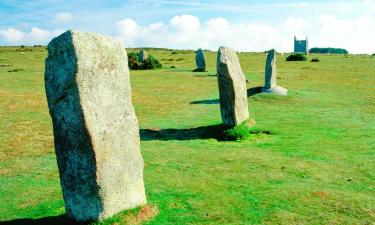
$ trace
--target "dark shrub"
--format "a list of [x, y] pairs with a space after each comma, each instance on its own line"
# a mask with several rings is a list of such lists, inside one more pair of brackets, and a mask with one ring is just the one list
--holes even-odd
[[138, 62], [139, 54], [140, 53], [131, 52], [129, 53], [128, 54], [128, 65], [130, 69], [135, 70], [147, 70], [158, 69], [162, 68], [162, 64], [154, 57], [150, 55], [149, 55], [148, 59], [144, 61], [141, 63]]
[[141, 64], [141, 68], [145, 70], [155, 69], [159, 69], [162, 68], [162, 65], [156, 58], [151, 55], [149, 55], [149, 56], [146, 61], [145, 61]]
[[130, 69], [134, 70], [138, 70], [140, 67], [140, 66], [138, 62], [139, 53], [131, 52], [129, 53], [128, 54], [128, 65]]
[[314, 58], [310, 61], [313, 62], [319, 62], [321, 60], [318, 58]]
[[287, 61], [306, 61], [307, 59], [305, 55], [300, 53], [295, 53], [297, 54], [292, 54], [287, 57], [286, 60]]

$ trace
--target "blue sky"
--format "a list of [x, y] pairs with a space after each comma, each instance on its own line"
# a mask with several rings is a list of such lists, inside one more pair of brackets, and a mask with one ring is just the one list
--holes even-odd
[[106, 1], [80, 0], [73, 1], [49, 0], [0, 0], [0, 45], [39, 44], [46, 44], [55, 36], [68, 29], [73, 29], [100, 33], [121, 39], [126, 47], [140, 47], [144, 46], [189, 49], [199, 48], [216, 49], [223, 44], [239, 51], [261, 51], [273, 48], [283, 52], [292, 51], [294, 34], [301, 38], [309, 35], [310, 47], [338, 47], [345, 48], [354, 53], [375, 53], [375, 0], [337, 0], [325, 1], [321, 0], [307, 1], [287, 0], [283, 1], [269, 0], [257, 1], [233, 0], [229, 1], [219, 0], [194, 0], [190, 1], [168, 0], [129, 0], [125, 1], [115, 0]]

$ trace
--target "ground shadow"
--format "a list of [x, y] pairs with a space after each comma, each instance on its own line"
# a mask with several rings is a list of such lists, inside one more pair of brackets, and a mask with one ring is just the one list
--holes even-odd
[[194, 77], [217, 77], [217, 75], [215, 74], [203, 74], [205, 75], [201, 74], [193, 74]]
[[192, 72], [192, 70], [185, 69], [173, 68], [166, 68], [168, 69], [172, 69], [171, 70], [167, 70], [164, 72]]
[[28, 218], [9, 220], [11, 221], [0, 221], [0, 225], [87, 225], [91, 223], [87, 222], [77, 222], [68, 218], [67, 218], [66, 214], [62, 214], [64, 215], [46, 217], [42, 218], [34, 219]]
[[140, 135], [142, 141], [146, 141], [159, 140], [163, 141], [176, 140], [185, 140], [208, 139], [220, 139], [222, 132], [222, 124], [217, 125], [205, 126], [193, 128], [181, 129], [140, 129]]
[[[189, 103], [192, 104], [209, 104], [207, 105], [214, 104], [218, 104], [220, 103], [219, 99], [212, 99], [210, 100], [203, 100], [193, 101]], [[259, 87], [255, 87], [247, 89], [247, 95], [248, 97], [258, 94], [262, 92], [262, 86], [257, 86]]]
[[258, 94], [262, 92], [262, 86], [256, 86], [258, 87], [253, 87], [248, 89], [247, 91], [247, 95], [248, 97]]
[[214, 99], [210, 100], [203, 100], [193, 101], [189, 103], [191, 104], [218, 104], [220, 103], [219, 99]]

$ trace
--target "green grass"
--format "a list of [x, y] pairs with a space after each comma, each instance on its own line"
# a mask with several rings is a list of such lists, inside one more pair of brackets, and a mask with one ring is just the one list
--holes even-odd
[[228, 141], [241, 141], [249, 139], [251, 135], [251, 129], [250, 131], [251, 126], [249, 123], [249, 121], [245, 121], [240, 124], [236, 126], [223, 129], [223, 135], [222, 139]]
[[[141, 130], [141, 148], [145, 164], [145, 185], [149, 204], [157, 206], [159, 215], [145, 224], [372, 224], [375, 218], [375, 61], [373, 57], [362, 55], [307, 55], [308, 62], [287, 62], [285, 56], [277, 55], [278, 83], [290, 91], [287, 97], [258, 94], [248, 97], [250, 114], [256, 123], [248, 140], [240, 142], [219, 142], [212, 134], [221, 123], [216, 74], [216, 52], [205, 52], [208, 72], [191, 72], [195, 67], [195, 51], [148, 50], [160, 60], [164, 69], [152, 71], [131, 71], [133, 99]], [[10, 221], [23, 218], [48, 218], [65, 214], [54, 151], [51, 122], [45, 98], [43, 73], [46, 54], [45, 47], [32, 48], [0, 47], [0, 221]], [[260, 53], [240, 53], [239, 57], [250, 88], [263, 86], [266, 54]], [[103, 224], [117, 224], [121, 221], [118, 215]], [[320, 63], [310, 63], [313, 57], [319, 57]], [[179, 68], [169, 68], [175, 64]], [[7, 71], [23, 68], [15, 72]]]

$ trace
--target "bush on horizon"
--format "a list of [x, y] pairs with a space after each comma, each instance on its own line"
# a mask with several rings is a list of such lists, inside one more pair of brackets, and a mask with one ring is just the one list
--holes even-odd
[[144, 61], [141, 63], [138, 62], [139, 55], [140, 54], [135, 52], [131, 52], [129, 53], [128, 54], [128, 65], [130, 69], [135, 70], [149, 70], [158, 69], [162, 68], [162, 64], [154, 57], [155, 56], [149, 55], [148, 59]]
[[328, 54], [346, 54], [350, 53], [345, 49], [339, 48], [320, 48], [314, 47], [316, 48], [311, 48], [309, 51], [309, 53], [313, 53]]
[[305, 55], [306, 54], [297, 53], [289, 55], [286, 59], [286, 61], [306, 61], [307, 59]]

